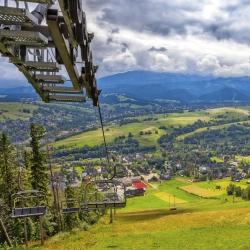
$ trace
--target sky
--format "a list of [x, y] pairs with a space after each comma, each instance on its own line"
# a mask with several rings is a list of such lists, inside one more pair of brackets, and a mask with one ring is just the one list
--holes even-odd
[[[250, 24], [249, 20], [250, 6], [250, 0], [83, 0], [83, 7], [87, 14], [88, 30], [95, 33], [95, 38], [92, 45], [95, 62], [99, 65], [98, 77], [134, 70], [149, 70], [163, 72], [171, 72], [206, 75], [223, 76], [250, 76]], [[2, 79], [19, 81], [24, 79], [19, 72], [4, 59], [0, 57], [0, 73]]]
[[107, 75], [125, 71], [138, 69], [158, 71], [221, 76], [243, 76], [250, 75], [250, 24], [249, 20], [250, 6], [250, 0], [136, 0], [85, 0], [84, 5], [88, 14], [89, 27], [96, 35], [93, 45], [95, 58], [100, 67], [99, 75]]

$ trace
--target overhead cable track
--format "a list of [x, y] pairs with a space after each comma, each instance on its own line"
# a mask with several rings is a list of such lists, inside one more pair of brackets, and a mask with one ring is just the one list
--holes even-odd
[[[104, 128], [104, 124], [102, 114], [100, 103], [98, 101], [98, 108], [99, 118], [100, 120], [102, 133], [104, 145], [105, 150], [105, 154], [109, 168], [111, 165], [110, 156], [106, 140], [105, 132]], [[114, 164], [113, 168], [113, 172], [111, 178], [110, 176], [109, 180], [113, 180], [116, 177], [117, 173], [116, 165]]]
[[[19, 69], [41, 97], [43, 101], [48, 102], [56, 101], [61, 102], [85, 102], [87, 98], [92, 98], [94, 106], [97, 106], [100, 92], [97, 87], [95, 75], [98, 67], [93, 64], [91, 45], [94, 35], [88, 32], [87, 27], [86, 15], [82, 7], [81, 0], [29, 0], [25, 1], [13, 0], [0, 0], [0, 53]], [[65, 71], [67, 75], [65, 79], [64, 75]], [[69, 84], [66, 79], [70, 80]]]

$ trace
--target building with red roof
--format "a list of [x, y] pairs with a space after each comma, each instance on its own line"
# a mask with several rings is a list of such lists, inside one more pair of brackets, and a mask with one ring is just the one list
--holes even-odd
[[140, 181], [134, 181], [132, 184], [132, 186], [136, 189], [145, 189], [143, 190], [147, 189], [147, 186], [144, 182]]

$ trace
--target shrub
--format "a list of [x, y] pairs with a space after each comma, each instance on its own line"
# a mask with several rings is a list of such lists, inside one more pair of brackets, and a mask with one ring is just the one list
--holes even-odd
[[242, 199], [246, 200], [250, 200], [250, 186], [249, 186], [244, 190], [242, 192]]
[[235, 190], [235, 185], [231, 184], [229, 184], [229, 186], [227, 188], [227, 194], [229, 195], [233, 195]]
[[235, 187], [235, 196], [237, 197], [241, 197], [242, 193], [242, 190], [240, 186], [236, 186], [238, 187]]

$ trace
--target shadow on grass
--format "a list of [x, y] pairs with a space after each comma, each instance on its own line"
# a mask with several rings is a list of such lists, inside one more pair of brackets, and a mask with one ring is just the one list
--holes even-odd
[[158, 219], [167, 216], [171, 215], [182, 214], [192, 212], [194, 211], [190, 209], [179, 209], [172, 211], [171, 211], [168, 209], [158, 209], [156, 210], [142, 211], [123, 213], [125, 214], [119, 214], [119, 220], [134, 221], [144, 221]]

